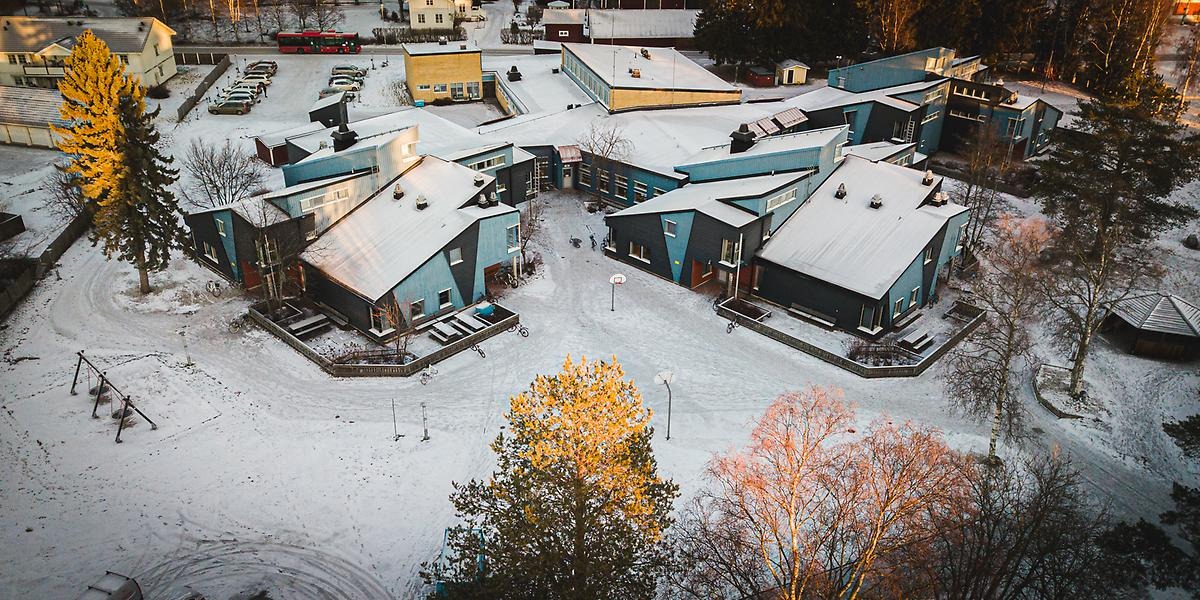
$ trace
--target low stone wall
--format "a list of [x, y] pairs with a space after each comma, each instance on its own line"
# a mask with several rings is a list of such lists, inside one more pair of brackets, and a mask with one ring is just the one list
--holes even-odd
[[327, 373], [336, 377], [407, 377], [418, 373], [430, 365], [438, 363], [483, 341], [506, 331], [519, 323], [519, 315], [498, 305], [494, 305], [499, 315], [506, 315], [498, 322], [470, 335], [453, 342], [403, 365], [381, 364], [377, 365], [337, 364], [322, 356], [306, 344], [253, 308], [248, 309], [248, 315], [253, 321], [283, 341], [320, 367]]
[[1041, 364], [1033, 373], [1033, 378], [1032, 385], [1035, 397], [1041, 405], [1058, 418], [1063, 419], [1082, 419], [1083, 416], [1067, 412], [1060, 409], [1051, 402], [1045, 398], [1040, 389], [1039, 382], [1043, 370], [1049, 368], [1067, 370], [1067, 368], [1055, 365]]
[[[830, 364], [864, 378], [916, 377], [923, 373], [946, 353], [969, 335], [981, 324], [983, 315], [981, 311], [945, 342], [917, 363], [911, 365], [877, 366], [865, 365], [824, 349], [728, 308], [722, 302], [717, 311], [719, 315], [745, 328], [750, 329]], [[960, 303], [973, 309], [979, 310], [972, 306]]]

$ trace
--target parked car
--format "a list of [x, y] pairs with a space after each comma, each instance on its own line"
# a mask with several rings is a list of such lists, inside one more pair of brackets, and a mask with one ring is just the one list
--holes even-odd
[[243, 92], [232, 92], [225, 94], [219, 94], [217, 97], [217, 101], [222, 102], [239, 102], [253, 105], [258, 101], [257, 96]]
[[266, 91], [266, 84], [260, 81], [252, 80], [236, 79], [230, 87], [241, 87], [255, 90], [256, 93], [261, 93]]
[[224, 100], [208, 104], [208, 111], [212, 114], [233, 114], [242, 115], [247, 113], [251, 110], [252, 102], [239, 101], [233, 100]]
[[345, 92], [345, 100], [352, 101], [356, 99], [357, 95], [354, 91], [339, 89], [330, 87], [322, 89], [319, 93], [319, 98], [323, 98], [340, 93]]
[[367, 72], [366, 69], [354, 65], [342, 64], [340, 65], [336, 65], [331, 68], [331, 76], [342, 75], [353, 75], [360, 78], [365, 77]]
[[260, 86], [248, 83], [235, 83], [235, 84], [222, 90], [219, 94], [223, 95], [235, 92], [241, 92], [248, 93], [256, 97], [264, 91]]
[[265, 60], [259, 60], [247, 65], [246, 70], [247, 72], [252, 71], [267, 71], [270, 75], [274, 75], [278, 69], [278, 65], [275, 61]]
[[361, 83], [347, 78], [332, 78], [328, 84], [329, 88], [356, 92], [360, 91], [362, 87]]
[[267, 86], [271, 85], [271, 79], [268, 75], [260, 73], [254, 73], [245, 75], [238, 79], [239, 82], [252, 82], [261, 83]]

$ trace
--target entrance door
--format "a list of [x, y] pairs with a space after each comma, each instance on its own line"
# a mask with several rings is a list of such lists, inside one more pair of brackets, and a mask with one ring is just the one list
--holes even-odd
[[563, 189], [573, 189], [573, 164], [564, 164], [562, 174], [563, 183], [562, 185]]
[[792, 84], [794, 80], [794, 71], [791, 69], [785, 69], [784, 74], [785, 72], [785, 84]]

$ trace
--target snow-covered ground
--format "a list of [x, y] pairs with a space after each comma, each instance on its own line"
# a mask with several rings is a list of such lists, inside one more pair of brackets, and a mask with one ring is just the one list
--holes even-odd
[[[418, 588], [419, 563], [435, 557], [453, 514], [447, 499], [452, 482], [486, 476], [494, 461], [486, 445], [502, 428], [507, 397], [527, 386], [536, 374], [554, 371], [566, 355], [619, 358], [655, 413], [655, 451], [663, 472], [694, 493], [711, 454], [746, 442], [750, 423], [778, 393], [815, 383], [842, 386], [864, 422], [885, 415], [941, 426], [954, 446], [975, 451], [985, 447], [987, 430], [949, 411], [935, 371], [907, 380], [862, 380], [748, 330], [727, 334], [709, 299], [566, 242], [600, 228], [600, 216], [586, 214], [573, 194], [551, 193], [541, 246], [546, 272], [504, 298], [531, 331], [529, 339], [506, 334], [482, 343], [488, 358], [465, 352], [442, 363], [428, 387], [413, 379], [331, 379], [294, 351], [256, 328], [231, 335], [225, 325], [247, 304], [241, 299], [182, 299], [179, 290], [202, 290], [210, 273], [182, 260], [154, 279], [165, 299], [137, 300], [131, 268], [104, 260], [97, 249], [80, 242], [63, 258], [62, 281], [46, 280], [0, 330], [0, 348], [9, 359], [0, 378], [0, 480], [0, 519], [7, 542], [0, 547], [0, 588], [17, 597], [70, 597], [107, 568], [137, 576], [151, 599], [173, 598], [190, 588], [215, 598], [264, 589], [279, 597], [359, 598], [410, 597]], [[1058, 422], [1027, 398], [1035, 446], [1059, 445], [1079, 461], [1099, 497], [1112, 495], [1118, 515], [1153, 515], [1165, 508], [1170, 479], [1196, 480], [1165, 445], [1156, 417], [1173, 405], [1191, 402], [1200, 379], [1194, 368], [1132, 359], [1100, 343], [1091, 379], [1109, 387], [1146, 416], [1123, 426], [1132, 435], [1109, 438], [1075, 422]], [[83, 349], [161, 426], [156, 432], [139, 422], [114, 445], [115, 422], [91, 419], [88, 398], [68, 395], [76, 351]], [[666, 395], [651, 379], [664, 368], [676, 372], [671, 443], [662, 440]], [[629, 276], [610, 312], [608, 277], [617, 270]], [[431, 440], [421, 443], [421, 402], [427, 406]], [[402, 439], [392, 442], [391, 402], [395, 400]], [[1148, 450], [1163, 451], [1147, 465], [1132, 455]]]

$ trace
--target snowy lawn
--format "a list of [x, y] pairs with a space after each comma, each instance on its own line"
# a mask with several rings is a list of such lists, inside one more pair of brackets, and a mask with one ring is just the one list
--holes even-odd
[[[45, 280], [0, 330], [0, 351], [30, 359], [0, 363], [0, 480], [0, 519], [7, 542], [0, 547], [0, 588], [29, 597], [71, 597], [107, 569], [137, 576], [151, 599], [176, 597], [191, 588], [216, 598], [266, 589], [275, 597], [410, 598], [420, 587], [416, 572], [440, 550], [443, 528], [455, 521], [447, 499], [452, 482], [487, 476], [494, 461], [487, 445], [501, 431], [508, 396], [525, 388], [536, 374], [555, 371], [565, 356], [618, 357], [640, 389], [661, 433], [666, 423], [666, 392], [651, 382], [655, 372], [675, 371], [672, 441], [654, 436], [660, 469], [691, 494], [703, 485], [702, 470], [713, 453], [746, 443], [750, 423], [778, 393], [812, 384], [843, 386], [863, 422], [886, 416], [940, 426], [955, 447], [978, 451], [986, 446], [987, 429], [949, 411], [935, 369], [914, 380], [864, 380], [747, 330], [727, 333], [709, 298], [605, 258], [587, 247], [572, 249], [567, 240], [601, 230], [601, 214], [586, 214], [575, 194], [545, 194], [549, 207], [538, 249], [546, 263], [541, 275], [505, 296], [505, 305], [521, 313], [531, 336], [501, 335], [482, 343], [487, 359], [467, 351], [438, 365], [439, 374], [425, 387], [416, 379], [333, 379], [283, 343], [253, 326], [233, 335], [226, 326], [248, 303], [229, 296], [188, 303], [179, 290], [202, 290], [210, 272], [183, 261], [153, 278], [160, 298], [135, 301], [128, 296], [133, 274], [129, 266], [106, 261], [90, 244], [78, 243], [63, 257], [62, 280]], [[1058, 446], [1076, 458], [1098, 497], [1110, 497], [1121, 516], [1151, 516], [1166, 508], [1171, 479], [1197, 483], [1161, 432], [1161, 416], [1195, 400], [1196, 368], [1134, 359], [1100, 343], [1088, 381], [1110, 399], [1120, 428], [1108, 432], [1054, 419], [1027, 393], [1030, 424], [1042, 432], [1029, 441], [1034, 447]], [[87, 397], [68, 395], [76, 351], [82, 349], [161, 426], [155, 432], [139, 422], [114, 445], [115, 421], [91, 418]], [[618, 270], [628, 276], [610, 312], [608, 277]], [[431, 441], [421, 442], [421, 402], [427, 405]], [[404, 438], [392, 441], [392, 400]]]

